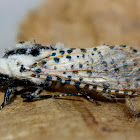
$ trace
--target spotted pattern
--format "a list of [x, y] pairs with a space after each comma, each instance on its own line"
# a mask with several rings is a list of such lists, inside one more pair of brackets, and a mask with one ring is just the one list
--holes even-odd
[[51, 49], [52, 51], [52, 48], [50, 47], [44, 46], [40, 44], [35, 44], [37, 43], [33, 44], [29, 44], [33, 46], [30, 48], [25, 48], [24, 43], [25, 44], [27, 43], [25, 42], [19, 42], [20, 45], [21, 43], [24, 47], [24, 48], [20, 48], [19, 50], [19, 48], [12, 50], [8, 50], [10, 51], [5, 52], [4, 58], [8, 58], [9, 56], [16, 55], [30, 55], [34, 57], [38, 57], [39, 56], [41, 51], [44, 50], [44, 51], [47, 50]]
[[69, 55], [67, 55], [66, 58], [70, 60], [71, 60], [71, 56]]
[[59, 61], [60, 59], [56, 57], [57, 58], [52, 59], [57, 63], [59, 63]]
[[56, 56], [56, 53], [52, 53], [52, 56]]
[[73, 52], [73, 50], [71, 49], [69, 50], [67, 50], [68, 55], [69, 54]]
[[[140, 79], [137, 74], [140, 74], [140, 68], [138, 67], [140, 63], [140, 54], [138, 50], [132, 48], [125, 45], [121, 45], [111, 46], [103, 44], [99, 46], [91, 48], [85, 49], [80, 49], [62, 48], [58, 49], [56, 48], [52, 49], [52, 55], [48, 58], [47, 58], [42, 61], [32, 66], [32, 72], [35, 71], [38, 75], [35, 76], [43, 79], [46, 75], [46, 79], [76, 86], [90, 90], [94, 90], [98, 92], [108, 93], [114, 95], [119, 94], [124, 95], [128, 94], [129, 95], [136, 95], [136, 91], [140, 86]], [[42, 67], [40, 68], [40, 63], [42, 64]], [[41, 69], [41, 71], [37, 69]], [[23, 52], [24, 53], [27, 51]]]
[[46, 61], [42, 61], [42, 65], [45, 65], [47, 62]]
[[60, 52], [62, 55], [65, 54], [65, 51], [61, 50], [60, 51]]
[[36, 68], [36, 73], [41, 73], [41, 69], [39, 67], [37, 70]]

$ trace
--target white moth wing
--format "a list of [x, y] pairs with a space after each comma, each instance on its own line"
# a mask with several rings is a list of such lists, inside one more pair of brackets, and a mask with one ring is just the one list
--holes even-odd
[[[38, 78], [42, 78], [46, 79], [47, 76], [55, 77], [59, 77], [58, 80], [60, 79], [64, 82], [65, 80], [69, 80], [86, 84], [93, 85], [110, 88], [110, 89], [129, 90], [139, 90], [140, 84], [140, 55], [139, 51], [127, 46], [113, 46], [101, 45], [93, 48], [81, 49], [62, 48], [51, 52], [49, 57], [43, 59], [37, 62], [36, 65], [32, 65], [31, 68], [32, 75], [31, 76], [33, 75]], [[39, 72], [36, 70], [40, 70]]]

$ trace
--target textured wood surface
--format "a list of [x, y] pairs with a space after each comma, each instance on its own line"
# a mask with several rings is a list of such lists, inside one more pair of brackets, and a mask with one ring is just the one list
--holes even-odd
[[[97, 106], [94, 104], [81, 97], [69, 97], [61, 99], [53, 99], [43, 100], [31, 102], [25, 102], [20, 98], [19, 94], [16, 99], [2, 110], [0, 116], [1, 123], [0, 124], [0, 138], [6, 140], [12, 139], [17, 140], [21, 139], [32, 140], [42, 139], [63, 140], [61, 139], [76, 140], [86, 139], [88, 140], [92, 139], [106, 140], [110, 139], [111, 140], [126, 140], [124, 139], [130, 140], [134, 139], [139, 140], [140, 132], [139, 134], [140, 128], [140, 119], [133, 117], [132, 118], [123, 103], [115, 103], [99, 102], [103, 105]], [[0, 96], [1, 102], [2, 100], [3, 94], [1, 92]], [[44, 91], [44, 95], [45, 94], [50, 92]], [[57, 94], [57, 92], [54, 93]]]
[[[40, 139], [59, 140], [65, 139], [70, 140], [97, 140], [127, 140], [140, 140], [140, 122], [139, 118], [131, 116], [124, 103], [116, 103], [100, 101], [101, 106], [97, 106], [94, 104], [81, 97], [69, 97], [58, 99], [50, 99], [30, 102], [26, 102], [21, 99], [19, 95], [11, 99], [15, 99], [0, 112], [0, 140], [20, 140], [18, 139], [34, 140]], [[116, 0], [102, 0], [102, 2], [98, 0], [73, 0], [69, 1], [65, 0], [46, 0], [42, 5], [30, 12], [26, 18], [22, 22], [19, 29], [17, 40], [19, 41], [36, 40], [41, 43], [51, 43], [62, 42], [71, 47], [91, 47], [95, 45], [99, 45], [101, 43], [105, 43], [114, 45], [117, 44], [140, 45], [140, 20], [138, 20], [140, 16], [139, 12], [140, 4], [139, 0], [128, 1]], [[43, 94], [56, 94], [59, 92], [53, 92], [43, 91]], [[4, 93], [0, 93], [0, 101], [2, 102]]]

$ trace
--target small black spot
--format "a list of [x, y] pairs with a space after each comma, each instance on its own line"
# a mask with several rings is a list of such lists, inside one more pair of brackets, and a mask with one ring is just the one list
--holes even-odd
[[85, 53], [86, 51], [86, 49], [80, 49], [82, 50], [80, 51]]
[[96, 46], [94, 49], [93, 47], [93, 51], [97, 51], [97, 50]]
[[79, 82], [75, 82], [74, 85], [76, 86], [80, 86], [80, 83]]
[[124, 48], [127, 46], [125, 45], [119, 45]]
[[79, 55], [77, 55], [77, 58], [79, 58]]
[[33, 65], [35, 68], [37, 65], [36, 61]]
[[115, 46], [109, 46], [110, 49], [114, 49]]
[[105, 88], [101, 91], [106, 92], [107, 89]]
[[57, 77], [57, 81], [62, 82], [62, 79], [59, 77]]
[[134, 50], [133, 48], [133, 52], [136, 53], [139, 51], [135, 49]]
[[85, 54], [82, 54], [82, 57], [85, 58]]
[[84, 80], [83, 79], [81, 76], [79, 79], [80, 82]]
[[89, 88], [89, 85], [85, 85], [84, 88]]
[[71, 69], [74, 69], [74, 65], [71, 65]]
[[65, 80], [65, 83], [70, 84], [71, 80]]
[[19, 44], [21, 44], [26, 43], [24, 41], [20, 41]]
[[87, 71], [87, 74], [92, 75], [92, 72], [91, 71]]
[[32, 74], [32, 77], [36, 77], [36, 75], [34, 74]]
[[63, 55], [65, 52], [66, 51], [60, 50], [61, 55]]
[[116, 90], [115, 93], [119, 93], [119, 90]]
[[109, 88], [108, 93], [111, 93], [111, 90]]
[[78, 74], [78, 71], [73, 71], [74, 74]]
[[128, 94], [128, 92], [124, 91], [124, 94]]
[[47, 76], [46, 79], [48, 80], [52, 80], [52, 77], [51, 76]]
[[115, 72], [119, 72], [120, 71], [119, 68], [115, 68], [114, 70]]
[[42, 61], [42, 65], [45, 65], [47, 62], [46, 61]]
[[52, 53], [52, 56], [55, 56], [56, 54], [57, 53]]
[[79, 64], [79, 68], [82, 68], [84, 66], [81, 64]]
[[41, 75], [37, 75], [38, 79], [40, 76]]
[[70, 57], [72, 56], [68, 55], [65, 57], [70, 60], [72, 58]]
[[26, 71], [25, 67], [22, 65], [21, 64], [20, 72], [22, 72]]
[[71, 76], [68, 76], [69, 79], [71, 79]]
[[100, 50], [99, 52], [98, 50], [98, 54], [101, 54]]
[[94, 53], [91, 53], [91, 55], [94, 55]]
[[107, 72], [109, 71], [106, 69], [102, 71]]
[[17, 62], [17, 66], [21, 65], [19, 64], [21, 63]]
[[63, 74], [66, 74], [66, 72], [63, 72]]
[[41, 69], [39, 68], [37, 69], [36, 70], [37, 73], [41, 73]]
[[66, 53], [70, 53], [69, 54], [73, 52], [73, 50], [71, 49], [66, 51], [68, 52]]
[[31, 55], [35, 57], [39, 55], [40, 53], [39, 49], [35, 48], [37, 49], [32, 49], [30, 52]]
[[98, 88], [97, 87], [96, 85], [94, 86], [93, 87], [94, 90]]
[[57, 57], [53, 59], [56, 63], [59, 63], [59, 57], [58, 59]]

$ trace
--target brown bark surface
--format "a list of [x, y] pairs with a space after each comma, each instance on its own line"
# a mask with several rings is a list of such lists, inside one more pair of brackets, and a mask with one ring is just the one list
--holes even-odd
[[[31, 102], [26, 102], [21, 99], [19, 94], [13, 102], [12, 102], [0, 111], [0, 139], [9, 140], [13, 139], [16, 140], [22, 139], [31, 140], [43, 139], [56, 140], [68, 139], [67, 140], [115, 140], [140, 140], [140, 122], [139, 118], [131, 116], [124, 103], [117, 103], [100, 101], [101, 106], [97, 106], [94, 104], [81, 97], [67, 97], [59, 99], [50, 99]], [[33, 41], [34, 39], [40, 43], [44, 44], [49, 43], [63, 42], [66, 46], [73, 47], [84, 47], [82, 48], [90, 47], [104, 43], [113, 45], [118, 44], [125, 44], [135, 46], [140, 46], [140, 11], [139, 13], [140, 5], [140, 0], [135, 0], [131, 1], [125, 0], [124, 1], [120, 0], [70, 0], [72, 1], [64, 0], [46, 0], [43, 4], [29, 13], [22, 22], [19, 28], [17, 39], [19, 41]], [[43, 94], [58, 94], [58, 92], [53, 92], [43, 91]], [[0, 96], [1, 103], [3, 99], [3, 92]]]

